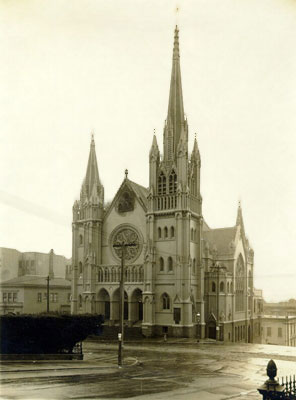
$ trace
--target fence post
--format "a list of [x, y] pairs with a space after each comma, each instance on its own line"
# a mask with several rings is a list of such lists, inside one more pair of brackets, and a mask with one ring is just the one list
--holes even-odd
[[262, 396], [264, 400], [276, 400], [283, 399], [284, 397], [284, 385], [279, 384], [278, 380], [276, 379], [275, 378], [277, 374], [277, 368], [275, 362], [272, 360], [270, 360], [267, 365], [267, 367], [266, 371], [269, 378], [262, 386], [257, 389]]

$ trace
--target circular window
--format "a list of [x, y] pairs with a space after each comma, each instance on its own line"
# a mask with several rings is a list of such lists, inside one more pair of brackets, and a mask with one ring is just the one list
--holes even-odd
[[125, 260], [131, 262], [135, 261], [139, 256], [141, 252], [142, 246], [142, 241], [139, 232], [133, 227], [129, 225], [122, 225], [114, 230], [111, 235], [110, 245], [112, 250], [113, 255], [118, 259], [121, 259], [121, 254], [122, 250], [121, 245], [124, 244], [131, 246], [125, 246]]

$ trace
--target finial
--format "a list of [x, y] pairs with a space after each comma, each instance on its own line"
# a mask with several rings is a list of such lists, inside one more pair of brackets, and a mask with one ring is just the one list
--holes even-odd
[[93, 145], [94, 141], [94, 131], [92, 128], [91, 133], [91, 142]]
[[274, 381], [277, 374], [277, 367], [274, 361], [272, 360], [271, 359], [268, 363], [267, 368], [267, 374], [270, 379], [270, 380]]
[[241, 199], [239, 197], [238, 204], [238, 208], [241, 208]]
[[195, 134], [195, 140], [197, 140], [197, 133], [195, 132], [194, 136]]
[[128, 169], [125, 169], [125, 179], [129, 178], [128, 177]]

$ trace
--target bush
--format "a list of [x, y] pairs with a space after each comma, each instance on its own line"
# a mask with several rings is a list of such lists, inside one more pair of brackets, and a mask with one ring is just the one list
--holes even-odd
[[1, 354], [43, 354], [70, 353], [76, 343], [82, 341], [92, 334], [100, 334], [102, 329], [103, 317], [100, 315], [75, 315], [42, 314], [38, 315], [8, 315], [0, 316], [1, 330]]

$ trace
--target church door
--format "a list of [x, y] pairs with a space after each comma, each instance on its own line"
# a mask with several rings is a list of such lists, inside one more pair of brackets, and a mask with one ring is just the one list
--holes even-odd
[[208, 326], [208, 337], [211, 339], [216, 339], [216, 324], [214, 322], [210, 322]]

